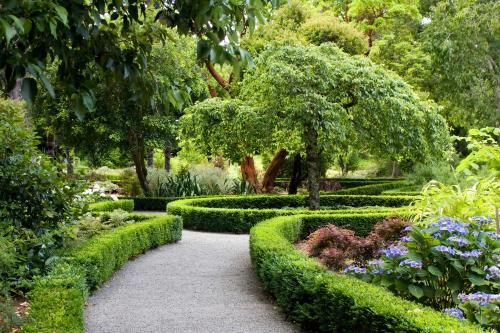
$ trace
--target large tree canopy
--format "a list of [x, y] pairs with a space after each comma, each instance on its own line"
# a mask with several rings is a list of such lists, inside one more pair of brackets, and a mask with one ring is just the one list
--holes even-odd
[[407, 84], [394, 74], [385, 70], [362, 57], [350, 56], [331, 43], [319, 46], [275, 45], [267, 49], [257, 60], [257, 66], [255, 72], [247, 74], [242, 84], [241, 98], [263, 116], [268, 123], [274, 126], [273, 136], [285, 149], [290, 142], [297, 142], [289, 138], [298, 138], [306, 155], [308, 162], [311, 208], [317, 208], [319, 204], [319, 155], [323, 152], [336, 153], [346, 142], [355, 140], [362, 143], [373, 152], [396, 160], [404, 158], [423, 159], [427, 156], [439, 154], [448, 146], [447, 128], [443, 118], [438, 115], [435, 107], [418, 99]]

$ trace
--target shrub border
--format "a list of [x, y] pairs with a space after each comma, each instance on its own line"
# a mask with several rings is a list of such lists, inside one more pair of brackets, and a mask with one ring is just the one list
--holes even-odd
[[[468, 322], [460, 321], [432, 309], [398, 297], [381, 287], [364, 282], [354, 277], [328, 271], [316, 262], [297, 251], [293, 245], [303, 232], [304, 227], [319, 219], [326, 223], [325, 216], [303, 215], [290, 217], [278, 217], [259, 223], [250, 230], [250, 251], [253, 264], [265, 288], [276, 298], [278, 303], [289, 317], [310, 331], [323, 332], [395, 332], [462, 333], [485, 332], [480, 327]], [[335, 215], [328, 222], [337, 223]], [[358, 227], [350, 225], [355, 232]]]
[[134, 200], [126, 199], [121, 199], [119, 200], [108, 200], [95, 203], [89, 205], [89, 209], [92, 211], [101, 212], [110, 212], [117, 209], [121, 209], [126, 211], [129, 212], [133, 212], [135, 207], [134, 206]]
[[85, 301], [89, 293], [110, 278], [112, 274], [132, 257], [164, 244], [180, 241], [182, 234], [182, 221], [180, 217], [174, 216], [161, 216], [123, 226], [93, 238], [82, 245], [70, 250], [69, 256], [60, 259], [53, 265], [45, 276], [35, 278], [34, 287], [28, 294], [31, 305], [29, 313], [30, 320], [23, 326], [23, 333], [82, 333], [84, 329], [84, 311]]

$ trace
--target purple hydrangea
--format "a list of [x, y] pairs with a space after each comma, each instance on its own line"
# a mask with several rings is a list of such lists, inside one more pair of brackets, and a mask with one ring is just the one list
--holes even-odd
[[358, 274], [365, 273], [366, 273], [366, 268], [359, 267], [357, 266], [351, 265], [347, 267], [344, 270], [345, 273], [351, 273], [353, 272]]
[[403, 232], [410, 232], [413, 228], [413, 226], [406, 226], [403, 230]]
[[487, 231], [482, 233], [494, 239], [500, 239], [500, 234], [495, 232], [496, 231]]
[[382, 268], [378, 268], [380, 267], [376, 268], [375, 268], [370, 271], [370, 273], [376, 275], [386, 273], [386, 271]]
[[462, 237], [456, 236], [452, 236], [447, 239], [448, 241], [453, 242], [457, 244], [457, 246], [462, 247], [466, 246], [470, 244], [470, 241]]
[[440, 246], [434, 246], [432, 249], [439, 252], [447, 253], [453, 255], [461, 255], [462, 253], [462, 252], [451, 247], [446, 246], [442, 245], [438, 245]]
[[482, 224], [492, 223], [493, 221], [493, 219], [492, 218], [488, 218], [483, 216], [473, 216], [475, 217], [471, 217], [470, 220], [477, 223]]
[[475, 292], [477, 293], [467, 294], [462, 293], [458, 295], [458, 299], [462, 302], [466, 302], [473, 301], [479, 302], [480, 305], [483, 306], [491, 302], [496, 301], [494, 302], [500, 301], [500, 294], [489, 294], [482, 292]]
[[482, 251], [475, 249], [470, 251], [465, 251], [459, 255], [462, 257], [467, 258], [477, 258], [482, 255]]
[[495, 280], [500, 279], [500, 267], [498, 266], [492, 266], [490, 267], [484, 267], [484, 269], [488, 272], [486, 276], [486, 279], [489, 280]]
[[408, 253], [408, 249], [405, 246], [397, 244], [396, 245], [392, 245], [390, 246], [386, 249], [382, 249], [380, 252], [385, 256], [389, 258], [394, 258], [402, 256]]
[[368, 265], [372, 266], [379, 265], [383, 264], [384, 262], [384, 260], [380, 259], [374, 259], [369, 261], [368, 260]]
[[461, 222], [455, 222], [454, 218], [448, 217], [442, 217], [436, 222], [429, 225], [431, 227], [437, 227], [442, 231], [448, 232], [451, 233], [458, 233], [463, 236], [467, 235], [469, 232], [468, 228], [470, 227], [470, 224]]
[[409, 266], [413, 268], [418, 268], [418, 269], [422, 268], [422, 262], [413, 260], [411, 259], [405, 259], [399, 263], [399, 266]]
[[460, 319], [460, 320], [465, 319], [463, 312], [460, 309], [456, 308], [446, 308], [448, 309], [444, 309], [443, 312], [455, 318]]
[[404, 236], [400, 238], [400, 241], [403, 242], [410, 242], [412, 241], [411, 237], [407, 236]]

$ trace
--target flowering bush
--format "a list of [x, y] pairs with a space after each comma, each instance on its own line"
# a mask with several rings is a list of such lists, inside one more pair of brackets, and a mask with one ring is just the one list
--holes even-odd
[[448, 217], [442, 217], [422, 228], [410, 227], [406, 229], [407, 235], [401, 237], [400, 241], [381, 250], [380, 259], [369, 261], [366, 267], [347, 266], [345, 272], [357, 275], [364, 280], [385, 286], [395, 293], [405, 297], [416, 299], [420, 302], [441, 310], [457, 318], [467, 318], [485, 325], [498, 327], [499, 323], [500, 297], [498, 293], [500, 288], [500, 235], [491, 231], [488, 225], [494, 221], [483, 217], [473, 217], [467, 222]]

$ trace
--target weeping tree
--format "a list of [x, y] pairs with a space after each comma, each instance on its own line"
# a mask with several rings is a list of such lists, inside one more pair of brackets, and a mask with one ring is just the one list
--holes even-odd
[[[362, 57], [348, 55], [333, 44], [323, 44], [319, 46], [284, 44], [273, 44], [256, 59], [256, 69], [251, 73], [247, 73], [241, 87], [240, 97], [254, 113], [259, 122], [250, 127], [257, 127], [264, 123], [265, 137], [287, 149], [305, 151], [308, 170], [309, 209], [319, 209], [320, 158], [322, 154], [338, 154], [349, 141], [361, 142], [368, 151], [396, 160], [407, 159], [424, 159], [430, 156], [442, 154], [448, 147], [448, 133], [446, 124], [433, 105], [418, 99], [409, 86], [396, 75]], [[241, 140], [250, 140], [250, 136], [243, 136]]]

